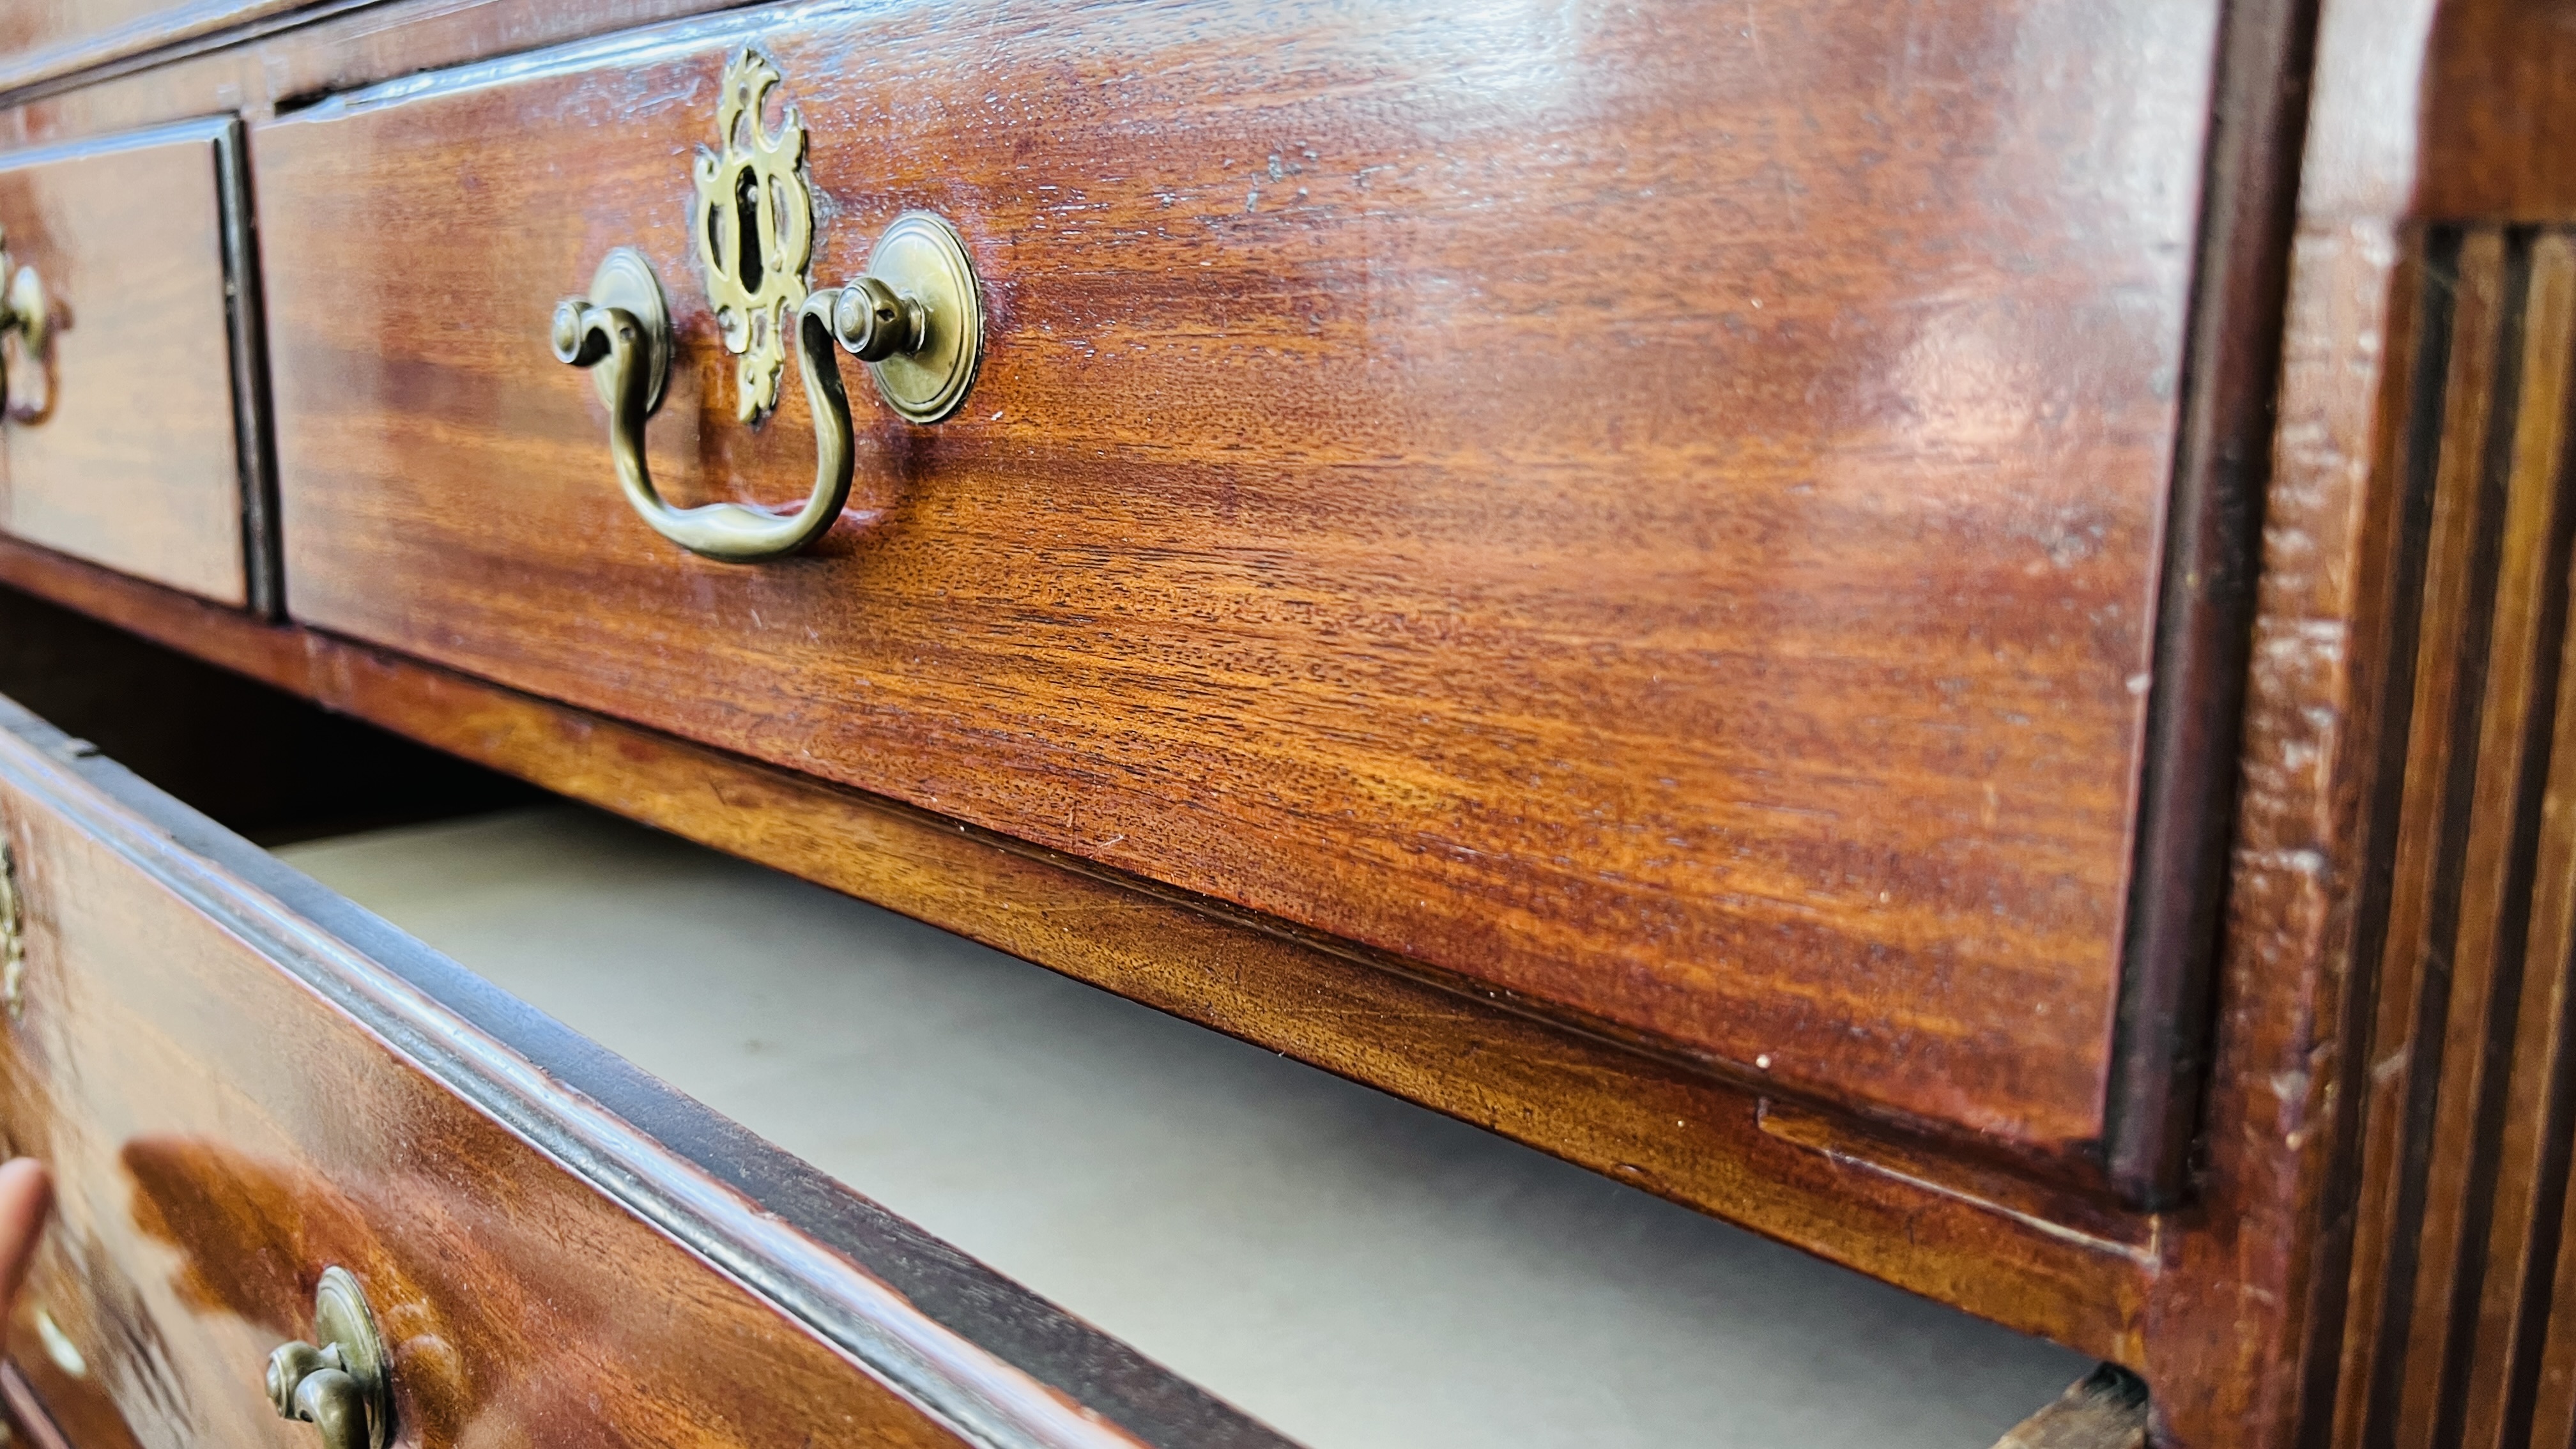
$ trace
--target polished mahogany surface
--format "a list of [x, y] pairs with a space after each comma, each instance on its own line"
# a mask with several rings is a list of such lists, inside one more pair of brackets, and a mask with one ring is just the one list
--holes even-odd
[[0, 9], [0, 90], [14, 90], [254, 23], [279, 19], [299, 10], [319, 8], [329, 0], [15, 0]]
[[[2464, 785], [2440, 808], [2410, 803], [2408, 722], [2422, 669], [2442, 669], [2443, 614], [2422, 596], [2434, 551], [2423, 460], [2453, 424], [2428, 358], [2457, 333], [2438, 268], [2428, 278], [2423, 221], [2576, 221], [2560, 117], [2567, 113], [2564, 8], [2532, 0], [2325, 6], [2313, 69], [2303, 37], [2310, 7], [2285, 5], [2267, 22], [2286, 43], [2252, 66], [2239, 93], [2279, 108], [2285, 145], [2303, 155], [2296, 249], [2291, 255], [2276, 476], [2260, 498], [2263, 533], [2239, 766], [2243, 788], [2227, 821], [2229, 889], [2205, 1066], [2185, 1055], [2173, 1069], [2202, 1087], [2184, 1191], [2168, 1212], [2087, 1215], [2043, 1193], [2017, 1196], [2011, 1173], [1987, 1175], [1948, 1147], [1859, 1131], [1848, 1118], [1772, 1101], [1750, 1134], [1728, 1104], [1737, 1089], [1705, 1074], [1641, 1068], [1601, 1041], [1516, 1017], [1512, 1001], [1423, 990], [1390, 972], [1352, 964], [1332, 991], [1315, 985], [1354, 954], [1273, 919], [1224, 910], [940, 814], [955, 795], [913, 811], [548, 701], [548, 678], [529, 671], [533, 696], [487, 684], [324, 633], [255, 621], [14, 543], [0, 543], [8, 578], [546, 783], [1014, 945], [1013, 947], [1624, 1174], [1950, 1300], [2056, 1333], [2137, 1367], [2149, 1379], [2158, 1444], [2287, 1449], [2341, 1441], [2347, 1426], [2567, 1421], [2570, 1339], [2550, 1323], [2533, 1358], [2536, 1306], [2576, 1292], [2545, 1281], [2576, 1258], [2547, 1253], [2550, 1193], [2565, 1182], [2547, 957], [2530, 958], [2510, 990], [2489, 953], [2469, 977], [2419, 976], [2513, 1030], [2474, 1082], [2426, 1068], [2442, 1033], [2415, 1032], [2381, 979], [2394, 893], [2455, 894], [2470, 873], [2398, 882], [2401, 860], [2437, 864], [2461, 837], [2401, 850], [2417, 819], [2498, 821], [2528, 832], [2547, 812], [2533, 730], [2521, 735], [2524, 791], [2497, 799]], [[6, 118], [13, 135], [78, 136], [238, 106], [257, 120], [344, 88], [477, 54], [513, 53], [494, 78], [543, 75], [529, 47], [670, 12], [642, 0], [397, 1], [153, 72], [50, 95]], [[809, 467], [803, 433], [777, 424], [771, 441], [734, 438], [723, 425], [695, 430], [692, 396], [721, 418], [730, 397], [708, 376], [656, 423], [657, 447], [704, 440], [710, 459], [662, 457], [671, 477], [738, 476], [745, 496], [783, 497]], [[1047, 115], [1071, 114], [1099, 98], [1134, 96], [1135, 65], [1076, 22], [1029, 21], [1033, 39], [1067, 42]], [[557, 202], [598, 172], [566, 167], [563, 190], [545, 190], [540, 214], [470, 199], [494, 179], [454, 159], [419, 181], [488, 231], [553, 235], [525, 218], [574, 215]], [[2202, 294], [2227, 300], [2201, 321], [2231, 335], [2261, 340], [2283, 322], [2259, 276], [2280, 254], [2256, 243], [2250, 266], [2202, 271]], [[423, 301], [419, 315], [452, 330], [447, 352], [424, 345], [368, 384], [407, 408], [435, 413], [464, 372], [453, 351], [468, 329]], [[671, 163], [683, 161], [702, 127], [672, 123], [651, 168], [654, 246], [684, 306], [695, 306], [673, 233], [685, 190]], [[552, 298], [579, 284], [599, 251], [632, 237], [621, 224], [540, 259], [567, 273], [515, 289], [533, 341]], [[603, 492], [595, 419], [540, 428], [564, 470]], [[955, 151], [897, 156], [908, 198], [969, 218], [942, 169]], [[946, 90], [914, 84], [883, 96], [885, 125], [915, 135], [960, 103]], [[574, 119], [619, 119], [675, 101], [646, 73], [631, 90], [564, 113]], [[2449, 1283], [2404, 1305], [2363, 1300], [2358, 1289], [2428, 1263], [2426, 1283]], [[954, 37], [979, 15], [875, 11], [882, 28]], [[410, 459], [434, 457], [466, 435], [394, 411]], [[548, 545], [569, 556], [638, 528], [612, 505], [584, 518], [592, 536]], [[1773, 60], [1841, 32], [1752, 26]], [[2144, 57], [2111, 50], [2092, 58], [2108, 75], [2170, 84]], [[2262, 107], [2234, 110], [2222, 91], [2212, 190], [2224, 190], [2226, 136]], [[1889, 95], [1921, 95], [1920, 51], [1881, 69]], [[1082, 235], [1107, 187], [1068, 198], [1052, 219]], [[904, 52], [863, 63], [845, 55], [851, 75], [918, 79]], [[1239, 962], [1257, 950], [1274, 1003], [1246, 1003]], [[740, 599], [721, 575], [662, 570], [649, 577]], [[2182, 394], [2186, 402], [2214, 362], [2196, 331]], [[344, 452], [371, 444], [352, 409], [329, 435]], [[1797, 258], [1831, 254], [1824, 235], [1782, 229]], [[844, 215], [825, 232], [827, 268], [846, 269]], [[350, 322], [339, 360], [365, 374], [368, 349]], [[2415, 1162], [2425, 1187], [2412, 1199], [2383, 1164]], [[2442, 1112], [2483, 1124], [2466, 1138], [2431, 1134]], [[523, 492], [557, 488], [553, 467], [510, 477]], [[1063, 148], [1043, 129], [1016, 138], [1044, 161]], [[716, 744], [744, 750], [759, 742], [746, 721]], [[2375, 1123], [2393, 1120], [2426, 1148], [2395, 1145]], [[2355, 1244], [2357, 1213], [2395, 1208]], [[810, 769], [791, 741], [759, 752]], [[1305, 94], [1339, 97], [1318, 63]], [[1329, 49], [1314, 44], [1277, 62], [1280, 73]], [[496, 384], [474, 383], [477, 406], [498, 409]], [[586, 393], [569, 386], [551, 405], [588, 408]], [[370, 99], [389, 102], [436, 81], [393, 86]], [[2232, 6], [2231, 34], [2265, 8]], [[432, 640], [429, 622], [410, 626], [403, 647]], [[1979, 76], [1983, 104], [2010, 65]], [[1099, 348], [1098, 367], [1142, 365]], [[494, 558], [526, 543], [494, 532]], [[1313, 394], [1362, 419], [1348, 395]], [[939, 57], [1005, 54], [952, 44]], [[1934, 126], [1896, 133], [1947, 145]], [[1526, 51], [1500, 48], [1481, 75]], [[725, 661], [692, 636], [696, 662]], [[803, 23], [839, 10], [776, 12]], [[2413, 1354], [2412, 1341], [2469, 1344]], [[1201, 32], [1221, 60], [1222, 27]]]
[[[0, 1051], [0, 1129], [56, 1171], [59, 1207], [28, 1292], [87, 1364], [83, 1381], [46, 1399], [95, 1418], [100, 1390], [141, 1443], [311, 1444], [312, 1429], [277, 1419], [260, 1381], [269, 1349], [309, 1331], [319, 1272], [335, 1263], [356, 1274], [389, 1341], [401, 1443], [619, 1445], [942, 1444], [1278, 1446], [1275, 1436], [458, 970], [20, 710], [0, 701], [0, 800], [27, 924], [24, 1005]], [[745, 1285], [797, 1304], [798, 1322]]]
[[[769, 11], [386, 86], [257, 127], [290, 604], [295, 616], [544, 694], [846, 782], [1467, 976], [1525, 1002], [1800, 1093], [2056, 1156], [2101, 1136], [2150, 645], [2215, 47], [2215, 6], [2152, 4], [1369, 10], [1281, 17], [1210, 4]], [[813, 464], [801, 398], [761, 429], [738, 426], [686, 231], [687, 156], [711, 134], [716, 73], [750, 39], [785, 70], [827, 205], [814, 280], [838, 282], [898, 210], [934, 208], [961, 226], [989, 294], [991, 356], [960, 418], [915, 430], [863, 400], [860, 496], [813, 557], [743, 569], [682, 555], [625, 511], [589, 380], [548, 357], [543, 319], [613, 245], [642, 246], [673, 296], [683, 357], [652, 433], [654, 464], [679, 499], [800, 497]]]
[[0, 528], [28, 539], [224, 602], [247, 602], [246, 545], [218, 149], [230, 145], [229, 122], [203, 122], [0, 157], [0, 217], [12, 265], [35, 267], [54, 319], [45, 357], [31, 362], [14, 338], [8, 345], [8, 417], [0, 425]]
[[[1455, 980], [1430, 979], [1250, 914], [857, 791], [513, 691], [298, 626], [276, 624], [0, 539], [0, 580], [497, 771], [899, 911], [1158, 1008], [1396, 1094], [1964, 1309], [2105, 1357], [2142, 1362], [2136, 1325], [2157, 1279], [2159, 1219], [2108, 1207], [2089, 1192], [1886, 1135], [1538, 1017]], [[24, 598], [0, 605], [0, 631], [56, 640], [33, 651], [0, 651], [0, 690], [85, 642], [52, 611]], [[149, 728], [100, 729], [93, 712], [116, 697], [57, 690], [65, 724], [187, 771]], [[130, 661], [91, 650], [115, 678]], [[257, 808], [272, 796], [234, 789]], [[189, 772], [190, 791], [217, 783]]]

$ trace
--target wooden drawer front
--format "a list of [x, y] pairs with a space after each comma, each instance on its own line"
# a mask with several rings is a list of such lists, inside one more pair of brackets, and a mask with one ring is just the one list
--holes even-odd
[[13, 0], [0, 14], [0, 89], [15, 88], [121, 58], [209, 36], [224, 30], [286, 16], [321, 0]]
[[44, 367], [27, 366], [11, 342], [10, 417], [0, 428], [0, 527], [18, 537], [220, 601], [247, 603], [245, 493], [236, 421], [223, 178], [236, 172], [237, 141], [232, 122], [219, 120], [0, 159], [0, 216], [11, 262], [36, 269], [53, 318]]
[[[314, 1429], [278, 1419], [261, 1386], [269, 1351], [312, 1330], [313, 1292], [325, 1266], [345, 1266], [364, 1286], [391, 1350], [401, 1444], [691, 1445], [1278, 1444], [1278, 1440], [1125, 1351], [545, 1021], [0, 700], [0, 800], [26, 914], [24, 1009], [0, 1055], [0, 1122], [13, 1146], [54, 1164], [61, 1208], [28, 1292], [87, 1364], [85, 1384], [46, 1367], [37, 1335], [12, 1337], [40, 1385], [94, 1418], [102, 1391], [141, 1445], [312, 1445]], [[722, 1182], [634, 1124], [683, 1137], [735, 1176]], [[800, 1306], [802, 1325], [742, 1286], [745, 1280]], [[1005, 1362], [973, 1334], [1043, 1350]], [[557, 1044], [542, 1066], [520, 1054], [530, 1040]], [[474, 1020], [503, 1020], [524, 1042], [488, 1035]], [[818, 1221], [842, 1241], [826, 1244], [798, 1226]]]
[[[1384, 5], [1279, 13], [1194, 0], [1167, 6], [901, 3], [784, 28], [755, 13], [352, 95], [258, 129], [290, 611], [306, 620], [1276, 915], [1816, 1095], [2056, 1152], [2100, 1134], [2214, 26], [2210, 3], [1583, 5], [1528, 11]], [[800, 387], [759, 427], [735, 422], [734, 358], [718, 345], [688, 219], [692, 148], [713, 142], [721, 70], [747, 40], [773, 58], [806, 128], [822, 211], [813, 282], [847, 280], [890, 218], [921, 207], [956, 223], [984, 282], [990, 352], [960, 416], [931, 428], [898, 423], [849, 364], [861, 435], [856, 494], [838, 529], [797, 559], [748, 567], [690, 557], [645, 528], [618, 494], [592, 379], [551, 359], [545, 319], [614, 246], [642, 248], [672, 297], [680, 354], [648, 447], [675, 501], [802, 499], [816, 446]]]

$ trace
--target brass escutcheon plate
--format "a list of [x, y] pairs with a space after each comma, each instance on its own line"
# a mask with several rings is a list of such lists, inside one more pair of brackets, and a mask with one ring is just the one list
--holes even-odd
[[924, 316], [920, 346], [868, 364], [884, 402], [903, 418], [920, 425], [941, 421], [961, 406], [976, 377], [982, 353], [984, 318], [976, 277], [962, 240], [954, 228], [935, 214], [917, 211], [900, 214], [884, 231], [873, 249], [865, 272], [921, 305]]
[[719, 148], [699, 147], [692, 170], [696, 193], [690, 219], [722, 343], [739, 357], [737, 415], [744, 422], [754, 421], [776, 407], [797, 309], [806, 298], [815, 224], [811, 189], [804, 172], [808, 136], [795, 105], [785, 106], [778, 131], [768, 132], [762, 115], [769, 95], [784, 79], [768, 58], [747, 47], [735, 54], [724, 71], [716, 118]]

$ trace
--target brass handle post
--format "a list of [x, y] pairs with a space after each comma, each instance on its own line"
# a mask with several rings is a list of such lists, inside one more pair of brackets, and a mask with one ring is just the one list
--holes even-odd
[[[0, 278], [5, 278], [5, 286], [0, 286], [0, 335], [17, 334], [26, 357], [39, 366], [50, 335], [50, 312], [43, 283], [33, 266], [14, 264], [7, 248], [5, 231], [0, 229]], [[6, 353], [0, 351], [0, 404], [5, 404], [8, 397]], [[19, 415], [24, 421], [39, 417], [50, 408], [40, 408]]]
[[852, 431], [848, 404], [833, 353], [832, 313], [839, 293], [829, 288], [809, 294], [795, 314], [796, 346], [816, 429], [817, 463], [813, 487], [802, 507], [787, 515], [732, 502], [677, 508], [663, 499], [652, 480], [645, 450], [645, 421], [657, 410], [673, 347], [667, 311], [658, 282], [639, 253], [621, 247], [604, 261], [589, 296], [564, 299], [554, 311], [551, 341], [557, 360], [593, 371], [599, 393], [608, 407], [611, 457], [621, 489], [638, 515], [663, 536], [700, 555], [726, 561], [751, 562], [784, 556], [805, 547], [829, 529], [846, 501], [852, 478]]
[[864, 274], [840, 288], [831, 314], [833, 334], [844, 350], [868, 365], [886, 406], [911, 423], [933, 424], [956, 412], [976, 378], [983, 348], [983, 317], [980, 289], [961, 236], [947, 222], [928, 212], [908, 212], [896, 217], [878, 237]]
[[268, 1389], [281, 1417], [315, 1423], [326, 1449], [370, 1449], [364, 1389], [341, 1365], [338, 1347], [320, 1348], [298, 1340], [274, 1351], [268, 1366]]
[[878, 362], [897, 354], [917, 351], [926, 337], [927, 311], [917, 299], [901, 294], [876, 276], [861, 277], [841, 288], [832, 313], [832, 330], [843, 349], [863, 362]]
[[315, 1334], [323, 1343], [290, 1342], [273, 1351], [266, 1366], [266, 1388], [281, 1418], [314, 1423], [325, 1449], [386, 1449], [392, 1438], [392, 1403], [389, 1362], [372, 1313], [354, 1277], [341, 1267], [326, 1267], [316, 1294]]

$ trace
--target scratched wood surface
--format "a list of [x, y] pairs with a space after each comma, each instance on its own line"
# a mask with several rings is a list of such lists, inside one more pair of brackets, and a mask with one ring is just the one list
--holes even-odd
[[2332, 1444], [2495, 1449], [2569, 1441], [2576, 1385], [2569, 1371], [2576, 1302], [2555, 1290], [2572, 1263], [2563, 1225], [2576, 1112], [2568, 1035], [2576, 925], [2576, 674], [2567, 670], [2570, 543], [2576, 536], [2576, 473], [2568, 452], [2576, 366], [2576, 237], [2481, 228], [2433, 230], [2422, 238], [2431, 324], [2416, 348], [2420, 427], [2403, 444], [2425, 536], [2391, 893], [2380, 938], [2356, 1224], [2332, 1425]]
[[[1289, 18], [1208, 2], [1174, 7], [904, 6], [866, 16], [772, 12], [327, 102], [256, 130], [291, 610], [300, 618], [550, 696], [836, 779], [1472, 977], [1527, 1001], [1820, 1098], [2070, 1159], [2099, 1139], [2214, 40], [2214, 5], [1992, 5], [1931, 15], [1866, 4], [1517, 13], [1330, 7]], [[849, 516], [813, 557], [749, 569], [695, 560], [644, 529], [615, 494], [590, 381], [550, 361], [541, 320], [612, 245], [643, 247], [674, 295], [684, 352], [652, 449], [677, 497], [799, 495], [813, 464], [801, 399], [763, 429], [733, 423], [729, 359], [713, 344], [682, 205], [727, 52], [756, 36], [785, 70], [828, 210], [814, 277], [837, 280], [899, 209], [936, 208], [964, 228], [992, 306], [991, 357], [961, 418], [921, 431], [864, 402], [862, 479]]]
[[[981, 1413], [984, 1432], [1027, 1444], [1277, 1446], [1282, 1440], [595, 1050], [587, 1059], [558, 1053], [538, 1077], [517, 1054], [525, 1042], [569, 1034], [488, 988], [459, 989], [423, 1016], [404, 1004], [413, 981], [463, 974], [0, 701], [0, 799], [28, 922], [25, 1012], [0, 1046], [0, 1131], [15, 1150], [43, 1156], [56, 1171], [58, 1218], [47, 1236], [23, 1312], [45, 1311], [89, 1365], [85, 1381], [47, 1396], [67, 1417], [98, 1417], [102, 1393], [139, 1443], [309, 1444], [311, 1428], [278, 1420], [260, 1385], [271, 1347], [308, 1333], [314, 1284], [325, 1265], [357, 1274], [389, 1339], [403, 1443], [940, 1445], [963, 1441], [944, 1424]], [[873, 1314], [902, 1393], [727, 1274], [784, 1273], [783, 1281], [833, 1281], [829, 1272], [784, 1269], [791, 1234], [822, 1219], [858, 1258], [849, 1310]], [[546, 1137], [543, 1152], [494, 1114], [449, 1057], [550, 1095], [565, 1122], [578, 1092], [638, 1129], [693, 1145], [705, 1164], [658, 1145], [617, 1147], [615, 1128]], [[742, 1194], [736, 1237], [659, 1218], [651, 1222], [615, 1202], [599, 1181], [640, 1173], [688, 1191]], [[691, 1173], [731, 1174], [725, 1185], [687, 1189]]]
[[0, 219], [12, 265], [34, 267], [44, 285], [55, 333], [39, 360], [8, 341], [8, 417], [0, 425], [0, 529], [224, 602], [246, 601], [241, 475], [235, 441], [233, 374], [213, 125], [194, 126], [0, 158]]

